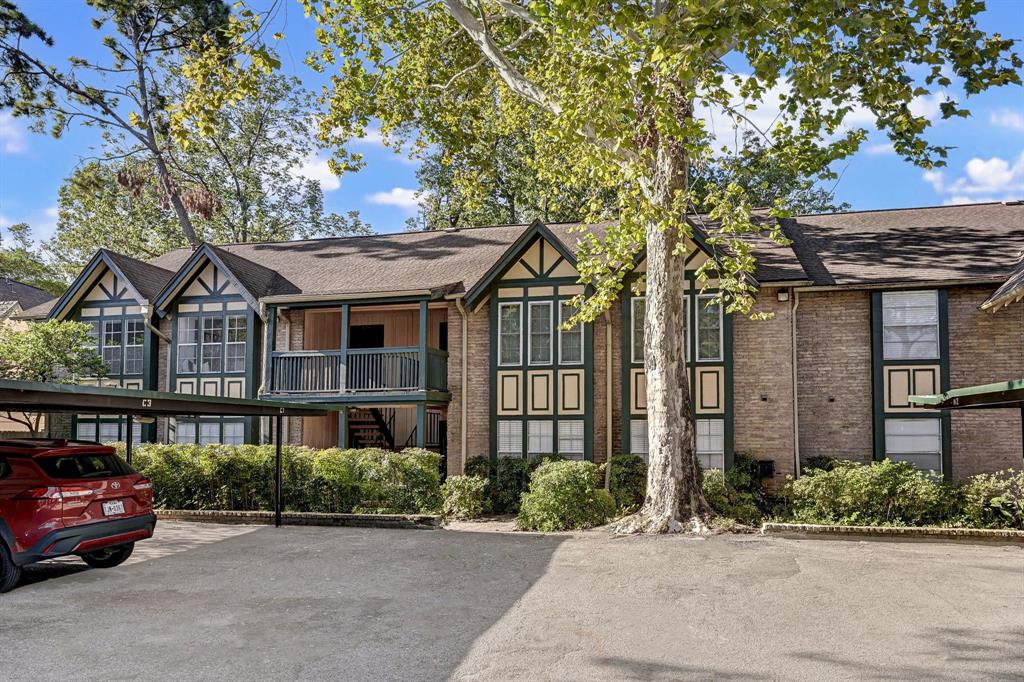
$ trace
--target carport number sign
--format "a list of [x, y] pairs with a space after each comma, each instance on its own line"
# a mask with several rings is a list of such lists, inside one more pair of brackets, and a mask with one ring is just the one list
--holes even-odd
[[141, 399], [141, 406], [144, 408], [151, 408], [152, 406], [152, 399]]

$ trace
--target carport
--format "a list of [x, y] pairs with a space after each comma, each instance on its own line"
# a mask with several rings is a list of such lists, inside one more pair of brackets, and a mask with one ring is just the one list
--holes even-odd
[[938, 410], [959, 409], [1019, 409], [1021, 414], [1022, 436], [1022, 443], [1024, 443], [1024, 379], [1020, 379], [955, 389], [936, 395], [910, 396], [908, 401], [919, 407]]
[[[285, 416], [323, 416], [334, 410], [320, 406], [274, 401], [195, 395], [185, 395], [166, 392], [83, 385], [29, 382], [0, 379], [0, 411], [51, 412], [80, 412], [123, 415], [129, 425], [136, 416], [187, 416], [191, 417], [216, 416], [271, 417], [275, 418], [275, 525], [281, 526], [283, 506], [282, 497], [282, 421]], [[129, 433], [126, 443], [126, 458], [131, 464], [133, 443]]]

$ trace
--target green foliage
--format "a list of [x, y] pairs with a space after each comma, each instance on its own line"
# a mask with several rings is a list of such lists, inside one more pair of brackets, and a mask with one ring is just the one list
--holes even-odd
[[519, 528], [547, 532], [563, 530], [583, 529], [605, 524], [615, 513], [615, 499], [607, 492], [597, 486], [599, 470], [593, 463], [584, 461], [548, 461], [539, 465], [531, 476], [530, 489], [523, 497], [517, 520]]
[[482, 457], [473, 457], [466, 461], [465, 472], [466, 476], [475, 476], [488, 479], [487, 494], [491, 511], [496, 514], [514, 514], [519, 511], [522, 495], [529, 489], [531, 474], [544, 461], [559, 461], [561, 457], [550, 455], [539, 458], [501, 458], [494, 460]]
[[50, 320], [45, 322], [33, 324], [20, 331], [9, 326], [0, 327], [0, 374], [3, 378], [25, 381], [69, 383], [79, 383], [84, 377], [95, 376], [105, 373], [106, 367], [96, 350], [95, 340], [90, 334], [92, 327], [86, 323]]
[[489, 507], [489, 502], [486, 492], [488, 480], [474, 476], [450, 476], [442, 486], [442, 513], [446, 518], [463, 519], [470, 519], [477, 518], [486, 513]]
[[6, 228], [8, 235], [5, 243], [0, 248], [0, 277], [13, 280], [39, 288], [55, 296], [59, 296], [66, 288], [66, 284], [54, 268], [40, 257], [32, 241], [30, 227], [25, 223], [17, 223]]
[[828, 456], [814, 456], [809, 458], [802, 463], [802, 472], [808, 472], [811, 470], [820, 470], [829, 471], [835, 468], [840, 463], [838, 459]]
[[942, 484], [909, 463], [887, 460], [867, 465], [847, 461], [839, 462], [832, 470], [810, 469], [802, 478], [787, 482], [782, 493], [788, 504], [792, 520], [802, 523], [856, 525], [941, 525], [955, 514], [957, 503], [957, 487]]
[[[382, 513], [432, 513], [439, 510], [441, 499], [438, 454], [411, 449], [398, 453], [375, 449], [315, 451], [299, 447], [284, 447], [282, 490], [287, 510], [341, 513], [359, 512]], [[134, 467], [153, 481], [155, 505], [160, 508], [179, 509], [263, 510], [273, 509], [274, 447], [251, 445], [230, 446], [166, 445], [143, 444], [133, 450]]]
[[963, 485], [961, 491], [961, 502], [960, 523], [955, 524], [978, 528], [1004, 528], [1024, 530], [1024, 471], [1005, 470], [992, 474], [981, 474], [970, 478]]
[[757, 496], [749, 490], [739, 489], [732, 484], [733, 477], [718, 470], [711, 470], [703, 472], [702, 487], [704, 497], [716, 514], [731, 519], [748, 526], [760, 526], [762, 519], [762, 514], [757, 503]]
[[618, 510], [623, 513], [630, 513], [636, 511], [643, 504], [646, 493], [647, 473], [647, 465], [641, 457], [634, 455], [616, 455], [611, 458], [611, 466], [609, 486]]

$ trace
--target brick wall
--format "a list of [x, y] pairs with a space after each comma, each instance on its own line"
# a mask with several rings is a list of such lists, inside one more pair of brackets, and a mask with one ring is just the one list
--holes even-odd
[[[158, 366], [157, 373], [157, 390], [163, 391], [174, 392], [174, 387], [170, 387], [170, 356], [171, 344], [157, 336], [156, 342], [158, 346], [157, 355]], [[167, 443], [168, 425], [168, 417], [157, 417], [156, 422], [156, 443]], [[165, 316], [159, 320], [158, 328], [162, 334], [168, 338], [173, 339], [173, 316]]]
[[873, 450], [873, 428], [870, 305], [870, 293], [865, 291], [845, 291], [841, 292], [800, 293], [797, 315], [797, 352], [800, 451], [802, 460], [823, 455], [866, 462], [871, 461]]
[[490, 379], [490, 327], [488, 302], [475, 312], [467, 309], [468, 320], [467, 405], [467, 445], [464, 459], [461, 446], [462, 400], [462, 347], [463, 319], [454, 303], [449, 305], [448, 347], [449, 351], [448, 378], [451, 401], [448, 408], [448, 472], [453, 475], [462, 473], [462, 461], [475, 456], [490, 457], [489, 427], [490, 423], [489, 385]]
[[776, 484], [794, 472], [791, 303], [778, 301], [776, 289], [762, 289], [754, 311], [773, 313], [772, 319], [755, 321], [744, 315], [733, 315], [733, 360], [734, 450], [761, 459], [775, 460]]
[[[991, 287], [960, 287], [949, 291], [950, 386], [954, 388], [1024, 378], [1024, 304], [1014, 304], [995, 313], [980, 311], [979, 306], [996, 288]], [[962, 479], [978, 473], [991, 472], [1007, 468], [1022, 469], [1021, 416], [1019, 409], [1005, 410], [955, 410], [951, 412], [952, 430], [952, 473], [955, 478]]]
[[[607, 382], [607, 371], [608, 345], [606, 341], [606, 334], [609, 327], [606, 316], [602, 315], [593, 324], [593, 373], [591, 379], [593, 383], [593, 421], [594, 427], [593, 450], [594, 461], [600, 463], [606, 461], [608, 428], [607, 411], [608, 401], [611, 397], [613, 406], [622, 399], [617, 399], [613, 389], [612, 395], [608, 397]], [[620, 442], [613, 441], [612, 446], [613, 455], [621, 449]], [[617, 365], [613, 365], [612, 370], [613, 377], [621, 371]], [[611, 345], [615, 346], [614, 336]]]

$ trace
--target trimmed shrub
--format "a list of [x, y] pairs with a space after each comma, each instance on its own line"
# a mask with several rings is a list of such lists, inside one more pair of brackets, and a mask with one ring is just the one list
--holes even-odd
[[488, 480], [474, 476], [457, 476], [450, 476], [442, 486], [442, 513], [446, 518], [461, 519], [471, 519], [480, 517], [488, 510], [489, 502], [486, 493]]
[[958, 525], [980, 528], [996, 528], [1024, 530], [1024, 471], [1019, 472], [1011, 469], [998, 472], [994, 474], [981, 474], [970, 478], [962, 487], [961, 513]]
[[548, 461], [539, 465], [531, 476], [530, 491], [523, 495], [518, 517], [519, 528], [548, 532], [552, 531], [588, 528], [606, 523], [615, 514], [615, 501], [608, 492], [596, 486], [599, 468], [591, 462], [581, 461]]
[[519, 511], [522, 495], [529, 489], [531, 473], [545, 461], [560, 461], [564, 459], [556, 455], [547, 455], [542, 457], [529, 459], [515, 458], [501, 458], [494, 460], [477, 456], [467, 460], [464, 471], [465, 475], [488, 479], [487, 494], [491, 511], [496, 514], [514, 514]]
[[730, 476], [725, 475], [722, 471], [714, 469], [703, 472], [702, 489], [705, 498], [716, 514], [748, 526], [760, 525], [762, 518], [762, 514], [756, 502], [756, 496], [748, 490], [739, 490], [730, 483]]
[[[439, 455], [423, 450], [410, 449], [399, 453], [374, 449], [312, 451], [308, 448], [285, 446], [282, 451], [282, 491], [287, 510], [338, 513], [361, 512], [396, 513], [424, 513], [439, 511], [441, 502], [440, 489]], [[212, 510], [268, 510], [273, 508], [275, 450], [273, 446], [173, 445], [144, 444], [134, 449], [134, 467], [153, 482], [154, 503], [157, 508]]]
[[808, 472], [812, 470], [817, 470], [830, 471], [834, 469], [840, 460], [829, 456], [813, 456], [802, 462], [801, 467], [802, 472]]
[[610, 492], [615, 500], [617, 509], [622, 513], [631, 513], [637, 510], [643, 504], [646, 494], [647, 472], [647, 465], [641, 457], [634, 455], [616, 455], [611, 458], [610, 485]]
[[868, 465], [846, 461], [840, 462], [831, 470], [809, 470], [805, 476], [787, 483], [783, 490], [783, 494], [789, 505], [792, 520], [805, 523], [855, 525], [939, 525], [953, 516], [957, 505], [957, 487], [942, 484], [909, 463], [886, 460]]

